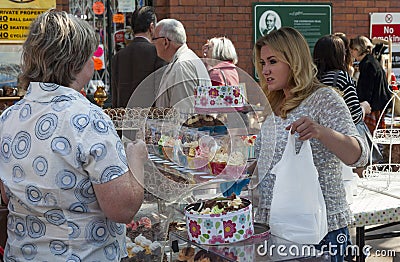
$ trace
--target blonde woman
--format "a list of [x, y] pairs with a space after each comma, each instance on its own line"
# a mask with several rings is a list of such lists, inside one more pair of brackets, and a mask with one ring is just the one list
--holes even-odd
[[[347, 227], [351, 222], [352, 218], [345, 195], [345, 191], [341, 174], [341, 161], [348, 165], [356, 167], [365, 165], [367, 161], [367, 146], [364, 140], [360, 136], [352, 120], [349, 110], [341, 97], [335, 90], [320, 83], [316, 77], [317, 71], [312, 59], [307, 42], [297, 30], [289, 27], [283, 27], [258, 39], [254, 47], [255, 63], [261, 86], [263, 87], [273, 112], [263, 124], [257, 143], [258, 165], [258, 175], [263, 178], [259, 186], [260, 192], [259, 209], [256, 217], [258, 221], [268, 223], [270, 206], [273, 195], [275, 175], [270, 172], [273, 167], [281, 158], [287, 141], [290, 127], [292, 133], [296, 133], [296, 145], [297, 151], [304, 140], [310, 140], [313, 153], [313, 160], [319, 174], [319, 180], [327, 207], [328, 233], [319, 246], [331, 244], [337, 244], [337, 235], [344, 234], [350, 238]], [[331, 261], [343, 261], [343, 255], [339, 251], [337, 256], [333, 256]], [[276, 132], [271, 132], [269, 117], [274, 119]], [[275, 152], [269, 152], [270, 148], [274, 148], [271, 135], [275, 135]], [[296, 174], [293, 174], [293, 180], [296, 180]], [[342, 243], [343, 247], [346, 248], [346, 243]]]
[[205, 61], [210, 77], [213, 86], [232, 85], [239, 85], [239, 76], [236, 67], [238, 60], [237, 54], [234, 46], [231, 40], [225, 37], [215, 37], [208, 40], [206, 44], [203, 47], [203, 54], [206, 59]]

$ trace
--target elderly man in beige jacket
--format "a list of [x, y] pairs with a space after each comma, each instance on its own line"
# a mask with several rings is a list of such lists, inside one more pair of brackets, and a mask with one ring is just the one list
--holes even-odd
[[153, 41], [156, 47], [158, 56], [169, 63], [162, 76], [161, 81], [156, 100], [156, 107], [178, 107], [183, 111], [192, 112], [194, 105], [194, 90], [196, 86], [204, 85], [212, 85], [206, 68], [201, 60], [186, 44], [186, 33], [182, 23], [174, 19], [163, 19], [157, 24]]

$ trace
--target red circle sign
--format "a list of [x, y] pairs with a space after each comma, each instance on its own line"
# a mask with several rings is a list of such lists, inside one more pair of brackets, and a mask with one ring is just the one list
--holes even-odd
[[103, 3], [99, 1], [95, 2], [94, 2], [92, 7], [93, 11], [96, 15], [100, 15], [104, 13], [105, 7]]

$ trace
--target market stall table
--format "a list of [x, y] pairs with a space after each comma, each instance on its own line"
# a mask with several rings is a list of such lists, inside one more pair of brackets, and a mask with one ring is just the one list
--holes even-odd
[[[373, 231], [395, 225], [400, 224], [400, 182], [398, 179], [390, 182], [389, 187], [387, 187], [387, 181], [383, 179], [379, 180], [374, 178], [375, 179], [361, 179], [358, 188], [358, 194], [354, 197], [353, 202], [350, 206], [355, 219], [352, 226], [356, 228], [356, 244], [360, 251], [356, 259], [361, 262], [365, 261], [365, 256], [362, 252], [366, 240], [371, 240], [375, 239], [388, 238], [400, 236], [400, 232], [391, 232], [379, 234], [365, 234]], [[369, 228], [365, 228], [367, 225]]]

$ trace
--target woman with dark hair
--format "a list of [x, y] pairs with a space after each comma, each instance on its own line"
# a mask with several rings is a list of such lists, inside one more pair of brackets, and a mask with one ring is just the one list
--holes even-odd
[[[367, 101], [360, 104], [354, 83], [348, 72], [348, 65], [346, 61], [346, 49], [342, 38], [335, 35], [327, 35], [320, 38], [316, 43], [314, 47], [313, 58], [318, 70], [317, 76], [320, 82], [338, 89], [342, 94], [345, 102], [350, 111], [353, 121], [362, 137], [372, 146], [371, 134], [368, 128], [365, 124], [363, 120], [365, 113], [369, 113], [371, 109]], [[376, 162], [382, 157], [378, 148], [374, 146], [373, 157], [373, 161]], [[364, 167], [354, 169], [361, 177]]]
[[361, 122], [363, 118], [363, 112], [358, 99], [356, 89], [351, 77], [348, 72], [348, 68], [345, 60], [346, 54], [345, 46], [343, 41], [339, 36], [331, 35], [327, 35], [320, 38], [315, 44], [313, 54], [314, 62], [317, 66], [318, 72], [317, 76], [320, 81], [328, 86], [332, 86], [340, 90], [347, 105], [351, 113], [354, 124], [357, 124]]
[[337, 32], [333, 35], [340, 37], [342, 40], [344, 44], [345, 48], [345, 64], [347, 68], [347, 71], [351, 77], [354, 77], [355, 70], [353, 66], [353, 59], [350, 52], [349, 45], [350, 43], [345, 33], [339, 32]]

